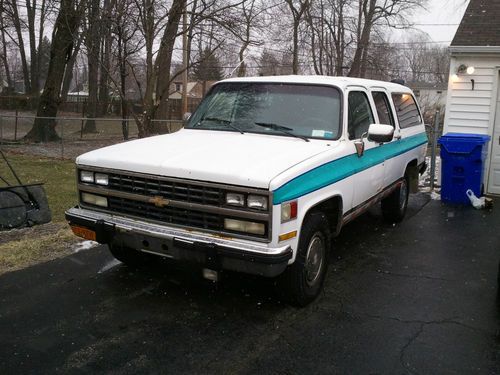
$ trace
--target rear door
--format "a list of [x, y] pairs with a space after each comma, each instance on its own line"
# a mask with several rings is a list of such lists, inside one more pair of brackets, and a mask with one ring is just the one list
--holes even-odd
[[420, 111], [414, 96], [410, 93], [393, 93], [391, 95], [391, 101], [394, 107], [395, 117], [399, 128], [396, 132], [395, 138], [397, 143], [392, 151], [391, 161], [387, 163], [387, 182], [391, 183], [402, 177], [408, 163], [415, 159], [419, 162], [423, 162], [426, 146], [420, 142], [426, 142], [425, 129]]

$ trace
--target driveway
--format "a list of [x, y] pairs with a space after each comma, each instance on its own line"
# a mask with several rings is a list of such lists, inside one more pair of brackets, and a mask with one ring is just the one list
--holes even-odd
[[274, 293], [272, 281], [236, 274], [227, 274], [221, 283], [213, 284], [202, 279], [196, 269], [159, 263], [153, 269], [133, 271], [113, 260], [103, 246], [19, 271], [0, 276], [0, 367], [2, 373], [90, 373], [101, 371], [112, 373], [198, 373], [321, 374], [500, 374], [500, 348], [498, 339], [499, 309], [497, 298], [497, 274], [500, 255], [500, 200], [491, 212], [448, 207], [421, 194], [411, 198], [409, 215], [402, 224], [395, 226], [384, 224], [377, 209], [348, 225], [335, 241], [324, 292], [316, 302], [301, 310], [281, 303]]

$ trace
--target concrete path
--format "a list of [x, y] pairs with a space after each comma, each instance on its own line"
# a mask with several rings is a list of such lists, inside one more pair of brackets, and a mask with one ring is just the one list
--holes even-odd
[[296, 309], [281, 303], [275, 295], [272, 281], [230, 273], [218, 286], [201, 279], [196, 269], [160, 264], [149, 270], [132, 271], [113, 259], [103, 246], [0, 277], [0, 373], [90, 373], [105, 371], [110, 373], [273, 374], [500, 374], [499, 307], [497, 296], [497, 275], [500, 256], [500, 200], [491, 212], [447, 207], [422, 195], [412, 197], [408, 218], [398, 226], [384, 224], [377, 210], [369, 213], [347, 226], [335, 243], [324, 292], [316, 302], [303, 309]]

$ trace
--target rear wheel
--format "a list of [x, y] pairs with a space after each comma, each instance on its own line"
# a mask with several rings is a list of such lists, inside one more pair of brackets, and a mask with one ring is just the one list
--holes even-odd
[[328, 226], [328, 222], [324, 214], [320, 213], [315, 213], [307, 217], [302, 227], [297, 254], [295, 261], [284, 273], [278, 280], [279, 291], [285, 298], [290, 303], [297, 306], [305, 306], [314, 300], [320, 292], [325, 278], [328, 264], [328, 253], [330, 249], [330, 234]]
[[145, 265], [151, 261], [152, 256], [128, 247], [113, 244], [109, 244], [108, 246], [111, 253], [115, 258], [128, 266], [133, 268], [137, 268]]
[[407, 208], [408, 204], [409, 194], [409, 179], [406, 174], [401, 182], [399, 187], [386, 198], [382, 200], [381, 205], [382, 209], [382, 213], [385, 220], [392, 223], [398, 223], [402, 221], [406, 213]]

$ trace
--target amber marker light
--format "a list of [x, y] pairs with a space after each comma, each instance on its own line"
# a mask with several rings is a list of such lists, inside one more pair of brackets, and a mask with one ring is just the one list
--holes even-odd
[[285, 241], [296, 237], [297, 235], [297, 231], [293, 231], [291, 232], [279, 235], [279, 242]]

